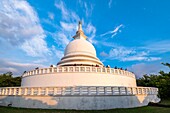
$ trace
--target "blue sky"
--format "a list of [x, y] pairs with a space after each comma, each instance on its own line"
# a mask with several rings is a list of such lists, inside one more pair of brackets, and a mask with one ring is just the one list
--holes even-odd
[[64, 50], [67, 44], [73, 39], [72, 36], [76, 34], [78, 20], [81, 20], [83, 24], [84, 33], [88, 36], [88, 39], [96, 48], [98, 58], [106, 65], [110, 65], [112, 67], [122, 67], [134, 72], [139, 78], [144, 74], [156, 73], [162, 70], [168, 71], [168, 69], [160, 64], [162, 62], [169, 62], [170, 50], [170, 28], [169, 30], [170, 22], [170, 1], [168, 0], [160, 1], [162, 0], [88, 0], [62, 0], [64, 1], [56, 0], [30, 0], [26, 1], [18, 0], [1, 0], [0, 3], [0, 73], [11, 71], [17, 76], [21, 75], [23, 71], [33, 69], [36, 67], [47, 67], [52, 64], [57, 64], [63, 55]]

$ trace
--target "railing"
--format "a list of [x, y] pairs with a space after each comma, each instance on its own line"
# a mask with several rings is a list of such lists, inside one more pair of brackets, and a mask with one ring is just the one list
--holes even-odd
[[104, 67], [100, 67], [84, 66], [66, 66], [64, 67], [53, 67], [47, 68], [37, 69], [30, 71], [27, 72], [22, 75], [22, 77], [24, 77], [32, 75], [48, 74], [55, 73], [73, 73], [78, 72], [83, 73], [81, 72], [86, 73], [107, 73], [117, 75], [122, 75], [131, 77], [135, 78], [135, 75], [131, 72], [119, 69], [109, 68]]
[[146, 87], [117, 87], [105, 86], [107, 87], [101, 86], [77, 86], [73, 87], [4, 87], [0, 88], [0, 95], [4, 96], [7, 95], [13, 95], [15, 96], [20, 95], [41, 96], [49, 96], [66, 95], [157, 95], [158, 93], [158, 88]]

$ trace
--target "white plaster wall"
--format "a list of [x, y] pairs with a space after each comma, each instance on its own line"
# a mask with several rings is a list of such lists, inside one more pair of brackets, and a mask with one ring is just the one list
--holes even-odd
[[149, 102], [153, 102], [156, 103], [160, 101], [160, 99], [155, 95], [130, 95], [126, 96], [58, 96], [54, 97], [50, 96], [0, 96], [0, 105], [3, 106], [7, 106], [11, 105], [13, 107], [32, 108], [52, 109], [67, 109], [86, 110], [99, 110], [104, 109], [123, 108], [130, 108], [144, 106], [148, 105]]
[[132, 87], [136, 87], [136, 79], [132, 77], [121, 75], [117, 75], [102, 73], [104, 74], [100, 73], [65, 73], [61, 72], [63, 73], [47, 74], [39, 75], [35, 75], [24, 77], [22, 79], [21, 87], [38, 87], [55, 86], [121, 86]]

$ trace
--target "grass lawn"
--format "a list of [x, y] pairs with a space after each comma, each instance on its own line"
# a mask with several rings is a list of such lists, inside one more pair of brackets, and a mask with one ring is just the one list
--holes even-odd
[[[98, 110], [88, 111], [89, 110], [85, 111], [79, 110], [80, 111], [72, 110], [49, 110], [45, 109], [47, 110], [39, 109], [30, 109], [20, 108], [4, 107], [0, 107], [0, 113], [170, 113], [170, 108], [164, 107], [148, 106], [144, 107], [134, 108], [122, 109], [118, 109], [104, 110], [96, 111]], [[166, 100], [164, 100], [160, 103], [163, 104], [170, 105], [170, 99]]]

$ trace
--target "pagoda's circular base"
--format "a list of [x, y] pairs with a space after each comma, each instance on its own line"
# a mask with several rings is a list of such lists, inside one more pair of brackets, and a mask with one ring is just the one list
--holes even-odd
[[62, 73], [41, 74], [26, 76], [22, 78], [22, 82], [21, 87], [42, 87], [59, 86], [119, 86], [132, 87], [136, 87], [136, 80], [135, 78], [131, 76], [111, 74], [107, 73], [91, 73], [93, 72], [87, 73], [81, 72], [75, 73], [77, 72], [71, 73], [66, 73], [62, 72]]
[[104, 109], [123, 108], [130, 108], [144, 106], [148, 105], [149, 102], [155, 102], [155, 103], [159, 102], [159, 98], [155, 95], [126, 95], [122, 96], [118, 95], [112, 96], [108, 96], [104, 95], [106, 96], [0, 96], [0, 101], [1, 101], [0, 105], [3, 106], [19, 107], [24, 108], [31, 108], [50, 109], [66, 109], [85, 110], [100, 110]]

